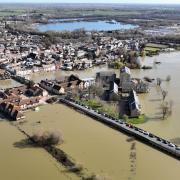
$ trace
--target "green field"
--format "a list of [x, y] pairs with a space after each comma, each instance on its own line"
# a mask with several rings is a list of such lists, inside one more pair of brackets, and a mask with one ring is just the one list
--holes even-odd
[[150, 43], [146, 44], [146, 47], [149, 48], [156, 48], [161, 49], [168, 48], [168, 45], [158, 44], [153, 43]]
[[12, 16], [13, 15], [18, 15], [26, 13], [26, 12], [27, 11], [18, 9], [16, 10], [0, 10], [0, 17]]
[[145, 49], [143, 50], [151, 52], [156, 52], [160, 51], [160, 48], [154, 47], [145, 47]]

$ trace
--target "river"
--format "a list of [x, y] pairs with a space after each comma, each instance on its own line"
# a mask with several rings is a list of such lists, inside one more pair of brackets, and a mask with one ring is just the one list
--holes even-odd
[[[29, 111], [26, 114], [26, 120], [28, 121], [20, 126], [30, 134], [39, 129], [56, 129], [61, 131], [64, 137], [65, 141], [64, 145], [59, 146], [76, 161], [81, 164], [87, 169], [89, 173], [94, 173], [103, 175], [109, 177], [113, 180], [145, 180], [158, 180], [160, 179], [167, 180], [171, 179], [178, 180], [180, 176], [180, 166], [179, 161], [160, 152], [148, 146], [136, 141], [132, 142], [127, 142], [127, 136], [112, 129], [63, 105], [58, 104], [54, 105], [41, 106], [39, 112]], [[149, 118], [147, 122], [138, 126], [170, 140], [173, 138], [180, 137], [180, 123], [179, 119], [180, 99], [179, 93], [180, 85], [178, 78], [180, 74], [180, 52], [162, 54], [154, 57], [147, 57], [142, 60], [144, 64], [153, 66], [153, 70], [131, 70], [133, 77], [140, 77], [149, 76], [153, 78], [159, 77], [165, 79], [167, 75], [171, 75], [172, 81], [162, 83], [162, 88], [168, 91], [167, 101], [173, 100], [173, 112], [171, 116], [164, 120], [160, 119], [159, 109], [162, 99], [159, 89], [152, 83], [150, 93], [139, 95], [140, 101], [142, 105], [143, 111]], [[24, 176], [32, 178], [29, 179], [66, 179], [66, 176], [58, 172], [57, 168], [53, 165], [55, 162], [48, 154], [40, 149], [28, 148], [16, 148], [13, 144], [20, 141], [24, 138], [15, 128], [7, 122], [0, 122], [0, 129], [1, 133], [0, 140], [1, 143], [0, 148], [2, 152], [0, 156], [1, 164], [0, 173], [2, 178], [8, 180], [13, 178], [22, 180]], [[58, 71], [53, 73], [33, 74], [31, 78], [38, 82], [42, 79], [47, 78], [61, 78], [62, 76], [72, 74], [72, 72], [63, 71]], [[79, 71], [73, 72], [81, 77], [94, 77], [96, 72], [105, 70], [112, 71], [105, 66], [103, 66], [83, 71]], [[158, 66], [153, 63], [155, 59], [161, 62]], [[10, 168], [12, 174], [8, 173]], [[40, 120], [42, 123], [35, 123]], [[119, 76], [119, 71], [115, 71]], [[73, 176], [68, 174], [69, 177]]]

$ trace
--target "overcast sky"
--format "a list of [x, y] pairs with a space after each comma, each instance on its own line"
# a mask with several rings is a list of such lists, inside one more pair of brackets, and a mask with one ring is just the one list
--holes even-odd
[[10, 3], [8, 2], [17, 3], [15, 2], [22, 3], [26, 3], [24, 2], [31, 3], [144, 3], [148, 4], [150, 3], [171, 4], [180, 4], [180, 0], [149, 0], [151, 1], [145, 0], [0, 0], [0, 3]]

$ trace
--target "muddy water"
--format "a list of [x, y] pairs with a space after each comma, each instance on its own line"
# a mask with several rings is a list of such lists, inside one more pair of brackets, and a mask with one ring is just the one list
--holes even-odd
[[[142, 59], [143, 64], [153, 66], [153, 70], [131, 70], [133, 77], [143, 78], [144, 76], [148, 76], [156, 79], [158, 77], [165, 79], [167, 75], [171, 75], [172, 80], [169, 82], [162, 82], [162, 86], [164, 90], [168, 91], [167, 101], [173, 101], [173, 114], [166, 120], [161, 120], [162, 117], [160, 107], [162, 103], [162, 97], [160, 89], [155, 86], [154, 82], [151, 86], [151, 90], [149, 94], [139, 95], [140, 100], [142, 105], [143, 112], [148, 116], [150, 120], [146, 123], [140, 126], [161, 136], [170, 139], [180, 137], [180, 123], [179, 119], [180, 99], [179, 93], [180, 91], [180, 83], [179, 79], [180, 75], [180, 52], [170, 53], [160, 54], [159, 56], [151, 57], [147, 57]], [[68, 75], [73, 73], [78, 75], [82, 78], [87, 77], [95, 77], [97, 71], [113, 71], [105, 66], [97, 67], [90, 69], [84, 71], [77, 71], [71, 72], [63, 71], [59, 71], [52, 73], [36, 74], [31, 77], [37, 82], [44, 78], [48, 78], [52, 79], [56, 78], [61, 79], [64, 75]], [[154, 65], [154, 60], [162, 62], [162, 64]], [[119, 72], [117, 69], [116, 72], [117, 76], [119, 76]]]
[[0, 80], [0, 89], [3, 88], [1, 89], [7, 88], [11, 88], [16, 86], [20, 86], [21, 84], [11, 79], [6, 79], [8, 80]]
[[[124, 135], [90, 118], [63, 105], [58, 104], [52, 105], [42, 106], [39, 112], [27, 112], [27, 123], [20, 126], [31, 134], [39, 129], [53, 129], [60, 130], [64, 136], [65, 143], [59, 147], [67, 153], [77, 162], [83, 165], [88, 171], [88, 173], [94, 173], [103, 175], [109, 177], [114, 180], [127, 180], [131, 179], [142, 180], [162, 179], [166, 180], [173, 179], [175, 180], [180, 178], [179, 161], [176, 160], [162, 153], [136, 141], [131, 142], [127, 142], [127, 136]], [[37, 121], [42, 121], [39, 125]]]
[[60, 79], [65, 76], [67, 76], [71, 74], [75, 74], [82, 78], [93, 77], [95, 77], [97, 72], [102, 71], [106, 71], [107, 69], [106, 65], [102, 65], [104, 66], [93, 67], [95, 68], [79, 71], [63, 71], [61, 70], [53, 72], [46, 72], [36, 73], [32, 74], [29, 78], [35, 81], [35, 82], [39, 82], [43, 79], [53, 79], [57, 78], [55, 79]]
[[49, 179], [57, 180], [61, 179], [64, 180], [75, 179], [77, 178], [73, 176], [64, 172], [65, 170], [64, 168], [59, 165], [56, 161], [52, 159], [50, 155], [45, 152], [44, 150], [37, 148], [33, 148], [29, 146], [27, 146], [24, 142], [25, 137], [13, 126], [8, 123], [10, 122], [4, 121], [0, 121], [0, 179], [5, 180], [25, 180], [23, 179], [30, 180], [51, 180]]
[[[30, 133], [34, 132], [37, 129], [57, 129], [61, 130], [65, 139], [65, 143], [60, 147], [66, 152], [87, 169], [89, 173], [95, 173], [105, 175], [114, 180], [128, 179], [139, 180], [157, 180], [162, 179], [167, 180], [171, 179], [178, 180], [180, 176], [180, 166], [178, 161], [158, 151], [138, 142], [126, 142], [127, 136], [124, 135], [101, 124], [62, 105], [48, 105], [40, 108], [40, 112], [27, 112], [27, 123], [21, 126]], [[153, 78], [160, 77], [165, 79], [167, 75], [171, 75], [172, 79], [170, 82], [162, 82], [162, 88], [168, 91], [168, 95], [167, 100], [172, 100], [174, 103], [172, 116], [165, 120], [161, 120], [161, 116], [159, 108], [162, 101], [160, 91], [153, 83], [149, 94], [139, 95], [140, 100], [143, 108], [143, 112], [150, 118], [148, 122], [139, 126], [165, 138], [170, 139], [180, 136], [180, 123], [179, 119], [180, 99], [179, 93], [180, 87], [180, 52], [168, 54], [162, 54], [158, 56], [144, 59], [144, 64], [153, 65], [153, 70], [132, 70], [132, 77], [140, 77], [149, 76]], [[20, 141], [25, 138], [12, 127], [8, 123], [0, 122], [0, 129], [1, 133], [0, 140], [1, 153], [0, 158], [1, 164], [0, 173], [4, 179], [10, 180], [14, 176], [21, 180], [25, 175], [34, 179], [66, 179], [62, 172], [58, 175], [58, 170], [53, 165], [54, 161], [45, 153], [38, 149], [24, 148], [20, 149], [13, 146], [13, 143]], [[39, 74], [33, 75], [32, 78], [37, 82], [45, 78], [61, 78], [62, 76], [71, 74], [71, 72], [58, 71], [60, 72]], [[81, 77], [94, 77], [96, 72], [107, 70], [106, 66], [101, 66], [85, 71], [73, 72]], [[162, 64], [154, 66], [153, 62], [155, 59], [162, 62]], [[12, 173], [6, 173], [10, 168]], [[37, 124], [36, 121], [41, 121], [41, 124]], [[120, 73], [116, 71], [117, 75]]]

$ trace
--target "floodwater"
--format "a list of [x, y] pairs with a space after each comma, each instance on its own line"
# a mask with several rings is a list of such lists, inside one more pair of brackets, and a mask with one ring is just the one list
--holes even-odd
[[[162, 81], [162, 89], [169, 92], [167, 96], [166, 101], [170, 102], [171, 101], [173, 102], [172, 111], [172, 115], [165, 120], [162, 120], [162, 116], [161, 112], [160, 107], [162, 103], [162, 97], [160, 89], [156, 85], [156, 80], [150, 86], [151, 88], [150, 93], [144, 94], [140, 94], [139, 97], [142, 107], [143, 112], [147, 115], [149, 119], [146, 123], [137, 126], [141, 127], [167, 139], [171, 139], [175, 138], [180, 137], [180, 123], [179, 119], [180, 99], [179, 93], [180, 91], [180, 82], [178, 79], [180, 76], [180, 52], [175, 52], [171, 53], [167, 53], [161, 54], [158, 56], [141, 58], [144, 65], [149, 65], [154, 68], [150, 70], [131, 70], [132, 77], [138, 78], [142, 78], [146, 76], [150, 77], [155, 79], [159, 77], [165, 80], [168, 75], [172, 76], [170, 82]], [[106, 65], [97, 67], [83, 71], [62, 71], [62, 70], [54, 72], [38, 74], [33, 74], [32, 79], [38, 82], [42, 79], [48, 78], [51, 79], [56, 79], [54, 78], [60, 79], [64, 76], [72, 74], [77, 74], [80, 78], [91, 77], [95, 77], [97, 72], [102, 71], [113, 71], [112, 69], [108, 69]], [[155, 65], [154, 61], [160, 61], [162, 64]], [[115, 70], [118, 77], [119, 75], [119, 70]]]
[[[65, 143], [59, 147], [72, 157], [75, 161], [83, 165], [87, 170], [89, 174], [93, 173], [108, 177], [114, 180], [130, 180], [128, 179], [137, 180], [157, 180], [161, 179], [166, 180], [172, 179], [174, 180], [179, 179], [180, 175], [179, 167], [180, 167], [179, 161], [137, 141], [127, 142], [127, 136], [100, 123], [85, 115], [81, 114], [70, 108], [60, 104], [43, 106], [42, 105], [39, 112], [28, 111], [26, 114], [27, 123], [20, 126], [30, 134], [42, 129], [53, 129], [61, 131], [64, 137]], [[41, 121], [41, 123], [36, 123], [37, 121]]]
[[25, 180], [23, 179], [30, 180], [51, 180], [49, 179], [57, 180], [61, 179], [63, 180], [78, 179], [71, 174], [66, 173], [64, 168], [57, 163], [47, 152], [40, 148], [35, 148], [27, 145], [24, 141], [26, 137], [24, 136], [12, 125], [9, 122], [0, 120], [0, 156], [0, 179], [5, 180]]
[[[170, 82], [163, 81], [162, 86], [164, 90], [168, 91], [167, 100], [168, 102], [171, 101], [173, 102], [173, 108], [172, 115], [165, 120], [161, 120], [162, 115], [161, 114], [160, 107], [162, 103], [162, 97], [160, 89], [156, 85], [155, 81], [151, 85], [151, 89], [150, 93], [144, 94], [140, 94], [139, 97], [142, 105], [143, 111], [149, 118], [148, 122], [140, 126], [156, 134], [169, 139], [180, 137], [180, 123], [179, 118], [180, 100], [179, 91], [180, 93], [180, 81], [177, 79], [180, 75], [180, 52], [175, 52], [171, 53], [165, 53], [158, 56], [151, 57], [147, 57], [142, 59], [143, 64], [153, 66], [153, 69], [149, 70], [131, 70], [132, 77], [142, 78], [146, 76], [157, 79], [155, 78], [159, 77], [165, 80], [168, 75], [172, 76]], [[62, 70], [54, 72], [37, 74], [33, 74], [31, 78], [37, 82], [38, 82], [42, 79], [48, 78], [49, 79], [56, 79], [54, 78], [60, 79], [66, 75], [75, 74], [80, 75], [78, 76], [82, 78], [89, 77], [95, 77], [96, 73], [100, 71], [114, 71], [111, 69], [109, 69], [105, 66], [97, 67], [83, 71], [62, 71]], [[162, 63], [158, 65], [154, 64], [154, 61], [159, 61]], [[115, 70], [118, 77], [119, 75], [119, 71]]]
[[57, 22], [57, 20], [52, 23], [52, 21], [47, 24], [39, 24], [35, 27], [40, 31], [43, 32], [51, 30], [58, 31], [72, 31], [77, 29], [81, 29], [83, 28], [86, 30], [93, 31], [91, 30], [104, 31], [112, 30], [127, 29], [131, 29], [137, 27], [137, 26], [130, 24], [126, 24], [114, 21], [110, 23], [106, 21], [92, 21], [94, 22], [88, 21], [81, 21], [67, 22], [69, 21], [63, 22]]
[[[77, 162], [83, 165], [87, 170], [89, 174], [93, 173], [103, 175], [109, 177], [113, 180], [161, 180], [159, 179], [167, 180], [171, 179], [175, 180], [179, 180], [180, 174], [180, 166], [179, 161], [137, 141], [127, 142], [127, 136], [100, 123], [61, 104], [41, 106], [39, 112], [29, 111], [26, 114], [26, 123], [20, 126], [30, 134], [39, 129], [53, 129], [60, 130], [64, 136], [65, 142], [63, 145], [59, 146]], [[162, 82], [162, 88], [168, 92], [167, 101], [173, 101], [173, 114], [165, 120], [162, 120], [159, 108], [162, 102], [162, 97], [159, 89], [153, 82], [150, 93], [138, 95], [142, 104], [143, 112], [150, 118], [147, 122], [138, 126], [143, 128], [160, 136], [169, 139], [180, 137], [180, 123], [179, 119], [180, 99], [179, 93], [180, 83], [178, 79], [180, 76], [180, 52], [169, 53], [153, 57], [146, 57], [143, 61], [144, 64], [153, 66], [153, 70], [132, 70], [132, 77], [141, 77], [148, 76], [152, 78], [159, 77], [165, 79], [167, 75], [171, 75], [171, 82]], [[15, 147], [13, 144], [20, 141], [25, 138], [11, 125], [7, 122], [2, 121], [0, 124], [0, 130], [1, 134], [0, 139], [0, 146], [1, 152], [0, 159], [1, 163], [0, 168], [0, 178], [7, 180], [16, 179], [20, 180], [24, 177], [32, 179], [42, 179], [47, 180], [66, 179], [67, 175], [73, 179], [71, 174], [64, 174], [63, 167], [59, 165], [60, 173], [54, 164], [58, 165], [55, 160], [50, 157], [47, 153], [40, 149]], [[71, 72], [59, 71], [53, 73], [33, 74], [32, 78], [38, 82], [42, 79], [47, 78], [62, 78], [62, 76], [74, 73], [79, 75], [81, 78], [88, 77], [95, 77], [95, 72], [107, 70], [113, 71], [104, 66], [82, 71]], [[158, 65], [154, 65], [154, 60], [162, 62]], [[35, 123], [40, 120], [42, 123]], [[115, 72], [119, 75], [119, 71]]]
[[10, 88], [18, 86], [22, 85], [21, 84], [11, 79], [6, 79], [8, 80], [0, 80], [0, 89]]

